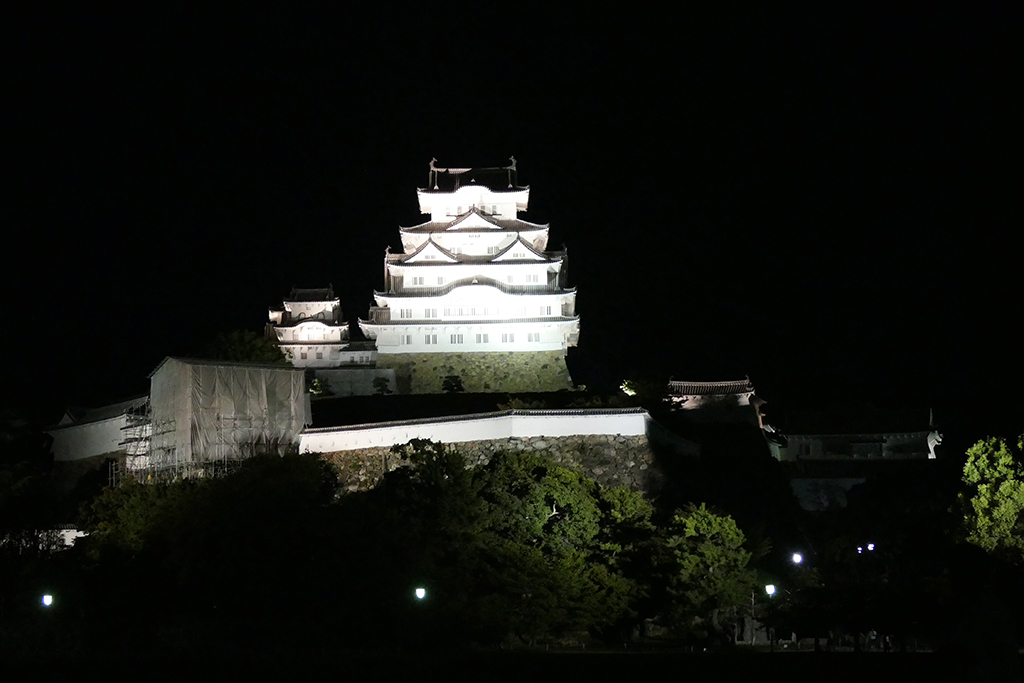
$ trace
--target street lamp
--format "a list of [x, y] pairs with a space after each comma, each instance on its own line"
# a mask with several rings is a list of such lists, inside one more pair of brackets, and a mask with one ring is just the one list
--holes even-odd
[[44, 594], [41, 601], [43, 606], [48, 607], [52, 606], [53, 600], [53, 596], [50, 594]]
[[414, 592], [416, 598], [420, 600], [424, 599], [426, 595], [426, 589], [422, 587], [417, 587]]
[[803, 560], [802, 554], [798, 553], [793, 553], [791, 557], [791, 561], [795, 564], [801, 564]]
[[765, 586], [765, 592], [766, 592], [768, 596], [773, 596], [776, 591], [776, 587], [772, 584], [769, 584]]
[[[768, 631], [770, 646], [770, 652], [774, 652], [774, 627], [770, 625]], [[765, 591], [769, 597], [769, 600], [775, 594], [776, 590], [775, 585], [771, 584], [767, 584], [765, 587]]]

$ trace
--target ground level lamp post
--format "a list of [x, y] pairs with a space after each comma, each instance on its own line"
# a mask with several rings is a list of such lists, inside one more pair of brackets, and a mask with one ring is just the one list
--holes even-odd
[[[771, 614], [771, 599], [776, 591], [776, 587], [772, 584], [767, 584], [765, 587], [765, 591], [769, 598], [769, 614]], [[768, 632], [770, 647], [770, 652], [774, 652], [774, 626], [770, 625], [768, 628]]]

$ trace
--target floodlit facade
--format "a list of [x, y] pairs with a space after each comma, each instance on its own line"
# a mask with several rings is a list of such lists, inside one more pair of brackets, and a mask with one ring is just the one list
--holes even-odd
[[749, 377], [742, 380], [703, 382], [670, 380], [668, 386], [668, 397], [673, 409], [689, 411], [692, 418], [698, 421], [731, 422], [748, 422], [764, 429], [760, 408], [765, 402], [757, 396]]
[[[401, 387], [404, 379], [413, 393], [434, 391], [439, 373], [457, 374], [467, 382], [466, 390], [493, 391], [521, 389], [527, 374], [543, 367], [541, 381], [529, 389], [550, 390], [572, 387], [563, 360], [568, 348], [578, 343], [579, 319], [575, 310], [576, 290], [567, 286], [567, 252], [548, 250], [549, 226], [521, 220], [519, 213], [528, 209], [529, 187], [518, 185], [514, 158], [509, 166], [488, 168], [438, 168], [431, 161], [428, 186], [417, 190], [420, 210], [429, 221], [400, 230], [403, 253], [385, 255], [383, 289], [375, 293], [368, 320], [358, 321], [364, 335], [377, 342], [378, 364], [396, 368]], [[518, 361], [530, 357], [542, 362], [532, 369], [529, 361], [508, 373], [510, 352]], [[445, 366], [431, 363], [442, 356], [451, 361]], [[417, 373], [425, 365], [432, 369]]]
[[267, 337], [276, 342], [293, 365], [300, 368], [328, 368], [349, 365], [372, 365], [377, 351], [364, 345], [350, 346], [348, 323], [341, 319], [342, 313], [339, 300], [330, 286], [326, 288], [303, 289], [294, 287], [289, 296], [283, 300], [282, 308], [269, 309], [269, 320], [266, 331]]

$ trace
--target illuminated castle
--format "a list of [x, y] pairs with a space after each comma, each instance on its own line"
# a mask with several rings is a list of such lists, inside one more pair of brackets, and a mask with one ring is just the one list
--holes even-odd
[[430, 393], [440, 391], [445, 377], [458, 377], [466, 391], [553, 391], [573, 387], [564, 360], [567, 348], [578, 343], [579, 319], [575, 312], [575, 289], [567, 287], [566, 251], [547, 251], [549, 226], [522, 221], [517, 214], [527, 209], [530, 187], [518, 185], [514, 157], [509, 166], [488, 168], [438, 168], [431, 161], [428, 187], [417, 191], [420, 210], [431, 217], [427, 222], [400, 230], [403, 254], [386, 253], [384, 289], [374, 293], [376, 305], [371, 307], [368, 320], [359, 320], [361, 331], [378, 346], [377, 368], [394, 368], [401, 393]]
[[348, 323], [342, 320], [339, 298], [335, 296], [332, 287], [311, 289], [293, 288], [289, 296], [284, 299], [281, 308], [270, 309], [266, 335], [277, 343], [286, 357], [297, 368], [329, 368], [356, 364], [360, 365], [373, 363], [373, 351], [365, 348], [365, 344], [351, 343]]

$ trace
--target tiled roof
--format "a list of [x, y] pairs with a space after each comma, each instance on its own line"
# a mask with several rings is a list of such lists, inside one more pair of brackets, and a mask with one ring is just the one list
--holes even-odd
[[66, 416], [69, 420], [62, 426], [95, 422], [119, 416], [129, 411], [141, 408], [149, 401], [149, 395], [145, 394], [128, 400], [104, 406], [92, 408], [83, 408], [75, 407], [67, 409]]
[[201, 359], [182, 357], [173, 357], [167, 356], [149, 373], [148, 377], [151, 378], [169, 361], [174, 361], [193, 366], [226, 367], [239, 367], [260, 368], [284, 371], [305, 371], [301, 368], [296, 368], [291, 365], [284, 362], [280, 364], [241, 362], [207, 359]]
[[471, 185], [480, 185], [496, 192], [507, 192], [528, 189], [528, 186], [519, 186], [517, 182], [517, 172], [514, 161], [511, 165], [498, 167], [446, 168], [437, 167], [432, 162], [428, 182], [428, 187], [423, 188], [423, 192], [450, 193], [464, 186]]
[[[454, 226], [464, 221], [471, 215], [475, 214], [485, 221], [493, 225], [498, 229], [517, 232], [543, 230], [549, 229], [549, 224], [537, 224], [519, 219], [500, 218], [481, 212], [478, 208], [474, 207], [449, 221], [429, 221], [415, 226], [399, 228], [401, 232], [412, 233], [422, 233], [451, 231], [456, 232], [462, 229]], [[480, 232], [480, 228], [469, 227], [464, 229], [466, 232]]]
[[[514, 247], [521, 244], [533, 253], [549, 262], [557, 262], [566, 252], [543, 252], [536, 249], [520, 236], [507, 247], [497, 254], [474, 255], [454, 253], [429, 238], [411, 253], [403, 254], [390, 254], [386, 257], [388, 263], [412, 266], [433, 266], [455, 265], [471, 263], [487, 263], [492, 261]], [[456, 263], [447, 263], [443, 261], [433, 261], [425, 260], [415, 263], [405, 263], [410, 259], [426, 249], [429, 245], [433, 245], [443, 254], [453, 259]], [[528, 264], [537, 262], [532, 260], [527, 260]]]
[[289, 296], [284, 300], [290, 302], [311, 302], [332, 301], [337, 298], [333, 291], [333, 286], [330, 285], [326, 288], [299, 288], [293, 287]]
[[668, 389], [670, 395], [691, 396], [716, 395], [729, 395], [754, 392], [753, 386], [748, 377], [743, 380], [731, 381], [704, 382], [682, 381], [669, 380]]

